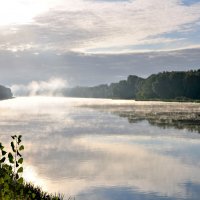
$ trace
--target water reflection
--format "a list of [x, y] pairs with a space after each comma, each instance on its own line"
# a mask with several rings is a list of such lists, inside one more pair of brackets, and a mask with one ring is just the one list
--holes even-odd
[[[25, 154], [25, 168], [24, 177], [28, 180], [40, 185], [46, 190], [53, 192], [60, 192], [65, 193], [67, 198], [71, 194], [79, 199], [90, 200], [111, 200], [150, 199], [160, 200], [185, 199], [196, 200], [200, 194], [200, 138], [196, 131], [192, 133], [189, 129], [180, 129], [170, 128], [162, 129], [156, 126], [153, 126], [146, 121], [138, 121], [131, 124], [125, 119], [111, 113], [128, 112], [134, 109], [143, 110], [144, 113], [156, 108], [156, 103], [152, 102], [148, 107], [146, 103], [119, 101], [75, 99], [57, 98], [46, 98], [21, 98], [0, 102], [0, 132], [1, 140], [7, 143], [10, 135], [17, 132], [23, 134], [26, 149]], [[176, 104], [176, 109], [191, 113], [192, 109], [195, 115], [199, 109], [198, 104], [187, 104], [184, 110], [183, 104]], [[164, 110], [171, 108], [168, 104], [162, 104], [159, 108], [160, 102], [157, 108]]]
[[114, 114], [118, 114], [121, 117], [127, 118], [129, 122], [130, 123], [134, 123], [143, 119], [147, 120], [151, 125], [157, 126], [163, 128], [168, 128], [173, 127], [177, 129], [187, 129], [190, 131], [198, 131], [196, 132], [200, 133], [200, 113], [185, 113], [177, 112], [179, 113], [174, 112], [160, 113], [147, 113], [149, 114], [130, 112], [117, 112]]
[[130, 103], [117, 105], [118, 104], [108, 105], [110, 104], [100, 105], [89, 105], [86, 107], [94, 108], [103, 111], [110, 112], [119, 116], [123, 118], [127, 118], [130, 123], [136, 123], [142, 120], [146, 120], [152, 125], [157, 126], [163, 128], [169, 128], [171, 127], [179, 129], [188, 129], [189, 131], [200, 132], [200, 103], [178, 103], [170, 102], [172, 103], [158, 102], [133, 102], [132, 105]]

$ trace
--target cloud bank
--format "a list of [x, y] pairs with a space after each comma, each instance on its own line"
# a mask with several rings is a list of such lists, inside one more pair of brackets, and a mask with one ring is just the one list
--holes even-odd
[[102, 84], [114, 82], [118, 82], [119, 80], [126, 79], [128, 75], [137, 75], [143, 77], [147, 77], [153, 73], [157, 73], [163, 71], [184, 71], [192, 69], [200, 69], [200, 49], [189, 49], [187, 50], [161, 52], [152, 52], [129, 54], [91, 54], [69, 53], [57, 54], [57, 52], [49, 51], [32, 51], [18, 52], [0, 51], [0, 67], [2, 76], [1, 77], [1, 83], [10, 87], [15, 84], [27, 85], [34, 80], [38, 82], [51, 79], [51, 77], [58, 77], [64, 80], [67, 80], [68, 86], [73, 87], [78, 85], [85, 86], [93, 86], [98, 84]]
[[[187, 48], [196, 45], [200, 45], [200, 39], [198, 35], [200, 27], [199, 21], [200, 17], [200, 3], [197, 1], [190, 5], [183, 3], [186, 1], [176, 0], [161, 1], [159, 0], [142, 0], [118, 1], [114, 0], [110, 1], [91, 0], [57, 1], [50, 0], [43, 3], [40, 10], [35, 10], [32, 15], [32, 21], [28, 23], [5, 26], [1, 26], [0, 48], [16, 51], [19, 50], [32, 49], [55, 50], [61, 52], [66, 52], [71, 51], [93, 53], [112, 52], [127, 52], [151, 50], [165, 50], [183, 48]], [[38, 2], [30, 0], [28, 5], [20, 4], [30, 9], [30, 5], [37, 8]]]
[[200, 61], [199, 57], [200, 41], [200, 2], [197, 0], [168, 0], [164, 1], [156, 0], [75, 0], [71, 1], [59, 0], [46, 0], [42, 1], [36, 0], [17, 0], [12, 4], [11, 0], [4, 2], [0, 0], [0, 56], [1, 84], [5, 84], [9, 86], [15, 84], [27, 84], [33, 80], [38, 81], [48, 80], [52, 77], [59, 77], [69, 82], [70, 86], [83, 85], [93, 85], [118, 81], [127, 77], [128, 75], [133, 74], [145, 77], [153, 73], [164, 71], [198, 69]]

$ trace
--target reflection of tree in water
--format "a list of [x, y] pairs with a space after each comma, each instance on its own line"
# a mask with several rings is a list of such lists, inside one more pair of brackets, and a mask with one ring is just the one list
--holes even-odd
[[135, 101], [120, 102], [116, 101], [117, 103], [93, 105], [83, 106], [90, 108], [101, 111], [114, 114], [119, 116], [123, 118], [127, 118], [130, 123], [135, 123], [144, 120], [148, 120], [149, 124], [163, 128], [169, 128], [173, 127], [179, 129], [186, 129], [190, 131], [194, 131], [200, 133], [200, 103], [188, 103], [166, 102], [158, 102], [154, 101], [144, 102], [133, 102]]
[[150, 112], [146, 113], [144, 112], [124, 111], [125, 112], [122, 111], [118, 112], [113, 112], [116, 114], [121, 117], [126, 118], [128, 119], [129, 123], [135, 123], [139, 121], [146, 120], [152, 125], [160, 127], [166, 129], [164, 128], [169, 128], [173, 127], [179, 129], [186, 129], [190, 131], [198, 131], [196, 132], [200, 133], [200, 112], [195, 113], [181, 112], [160, 112], [162, 113]]

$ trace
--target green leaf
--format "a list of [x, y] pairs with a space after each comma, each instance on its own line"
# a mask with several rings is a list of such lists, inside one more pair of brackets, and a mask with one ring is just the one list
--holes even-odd
[[18, 138], [18, 143], [17, 141], [18, 145], [20, 144], [22, 140], [21, 141], [22, 135], [19, 135]]
[[6, 158], [4, 156], [0, 161], [0, 163], [4, 163], [4, 162]]
[[19, 179], [19, 174], [16, 174], [16, 179]]
[[2, 154], [3, 156], [6, 155], [7, 152], [3, 150], [2, 149]]
[[15, 152], [16, 152], [14, 143], [12, 141], [11, 143], [12, 151]]
[[17, 171], [17, 173], [22, 173], [23, 171], [23, 167], [20, 167]]
[[19, 149], [20, 151], [24, 150], [24, 145], [21, 145]]
[[3, 147], [1, 142], [0, 145], [0, 149], [3, 150], [4, 149], [4, 145]]
[[11, 136], [13, 140], [18, 136], [15, 135], [13, 136]]
[[23, 158], [20, 158], [18, 161], [19, 164], [22, 164], [23, 162]]
[[[22, 196], [24, 192], [22, 188], [20, 191], [20, 195]], [[19, 180], [18, 181], [19, 183]], [[22, 181], [22, 183], [23, 183], [23, 182]]]
[[32, 193], [32, 197], [33, 199], [37, 196], [36, 195], [35, 193]]
[[10, 177], [7, 173], [4, 177], [4, 180], [9, 180], [10, 178]]
[[4, 183], [4, 179], [2, 178], [0, 178], [0, 184], [3, 184]]
[[18, 183], [23, 184], [23, 180], [24, 181], [22, 177], [18, 180]]
[[8, 166], [8, 169], [11, 173], [12, 169], [12, 166]]
[[8, 154], [9, 162], [13, 164], [14, 163], [13, 159], [14, 159], [12, 154], [10, 153]]
[[19, 152], [18, 150], [17, 152], [17, 156], [23, 157], [22, 156]]

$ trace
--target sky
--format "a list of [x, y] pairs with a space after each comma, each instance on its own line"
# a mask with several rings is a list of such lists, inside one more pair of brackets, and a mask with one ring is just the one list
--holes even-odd
[[8, 1], [0, 0], [0, 54], [1, 84], [10, 86], [15, 85], [29, 85], [33, 82], [42, 83], [57, 80], [63, 81], [70, 87], [78, 85], [98, 85], [96, 84], [115, 82], [125, 78], [131, 74], [146, 77], [153, 73], [164, 71], [199, 69], [200, 65], [200, 0], [90, 0], [6, 0]]

